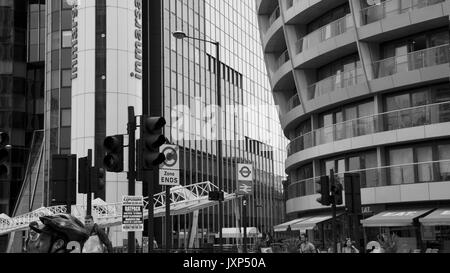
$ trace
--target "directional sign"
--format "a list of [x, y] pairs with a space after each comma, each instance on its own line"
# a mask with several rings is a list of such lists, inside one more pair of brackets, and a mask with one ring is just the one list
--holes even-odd
[[122, 203], [122, 232], [144, 232], [144, 217], [143, 213], [144, 207], [144, 200], [143, 196], [123, 196]]
[[238, 170], [237, 168], [238, 176], [238, 181], [253, 181], [253, 165], [251, 164], [238, 164]]
[[179, 152], [179, 147], [175, 145], [161, 145], [161, 151], [166, 157], [166, 161], [160, 166], [159, 179], [159, 185], [164, 186], [180, 186], [180, 178], [179, 161], [180, 157]]

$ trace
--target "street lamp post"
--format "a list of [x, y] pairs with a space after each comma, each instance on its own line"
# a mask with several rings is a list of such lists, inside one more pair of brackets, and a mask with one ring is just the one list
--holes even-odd
[[[216, 83], [217, 91], [216, 89], [217, 97], [217, 103], [219, 108], [217, 132], [217, 157], [219, 161], [218, 180], [218, 184], [219, 192], [222, 192], [222, 183], [223, 179], [222, 175], [223, 169], [222, 162], [223, 164], [222, 145], [222, 105], [221, 82], [221, 73], [220, 50], [220, 43], [217, 41], [211, 41], [188, 36], [187, 34], [182, 31], [174, 31], [173, 36], [177, 39], [191, 39], [209, 43], [216, 45]], [[219, 230], [220, 250], [223, 251], [223, 241], [222, 243], [223, 235], [222, 230], [223, 222], [223, 213], [222, 200], [219, 200]]]

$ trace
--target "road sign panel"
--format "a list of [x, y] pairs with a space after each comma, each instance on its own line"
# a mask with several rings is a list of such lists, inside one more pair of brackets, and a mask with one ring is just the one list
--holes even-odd
[[179, 154], [179, 147], [175, 145], [162, 145], [160, 149], [161, 153], [163, 153], [166, 157], [166, 161], [159, 167], [162, 169], [174, 170], [178, 170], [180, 169], [179, 164], [180, 155]]
[[238, 171], [238, 181], [253, 181], [253, 165], [251, 164], [238, 164], [237, 173]]
[[144, 217], [143, 213], [144, 209], [144, 200], [143, 196], [123, 196], [122, 203], [122, 232], [144, 232]]
[[237, 194], [240, 195], [252, 195], [253, 193], [253, 182], [251, 181], [238, 181], [238, 187]]
[[161, 169], [160, 168], [159, 185], [164, 186], [180, 186], [180, 172], [179, 170]]

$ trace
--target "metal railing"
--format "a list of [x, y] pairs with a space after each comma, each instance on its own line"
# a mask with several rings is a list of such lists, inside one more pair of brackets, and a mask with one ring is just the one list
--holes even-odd
[[444, 102], [442, 103], [432, 104], [392, 111], [347, 121], [318, 129], [304, 135], [298, 137], [291, 142], [287, 148], [289, 156], [301, 151], [312, 147], [345, 139], [383, 132], [388, 131], [447, 122], [450, 122], [450, 102]]
[[276, 7], [276, 8], [270, 16], [269, 19], [269, 29], [273, 24], [280, 16], [281, 15], [279, 6]]
[[346, 32], [350, 29], [354, 27], [354, 22], [351, 14], [349, 14], [328, 24], [314, 31], [299, 39], [296, 43], [296, 50], [297, 54], [298, 54], [312, 47], [317, 46], [317, 44], [325, 41], [331, 38], [342, 34]]
[[[361, 188], [371, 188], [420, 183], [426, 183], [445, 182], [450, 181], [450, 160], [443, 160], [439, 161], [435, 161], [386, 166], [345, 172], [359, 174], [361, 178]], [[288, 199], [314, 195], [316, 194], [320, 186], [316, 182], [320, 181], [320, 177], [316, 177], [298, 181], [291, 184], [287, 187], [288, 195]], [[344, 173], [337, 173], [335, 177], [337, 181], [341, 182], [344, 186]]]
[[298, 106], [302, 105], [301, 104], [298, 94], [295, 94], [290, 100], [289, 98], [288, 105], [288, 112], [292, 110]]
[[375, 78], [380, 78], [403, 72], [416, 70], [422, 68], [434, 66], [442, 64], [449, 63], [449, 44], [444, 44], [446, 45], [442, 45], [418, 51], [416, 51], [403, 55], [396, 56], [381, 60], [373, 63], [373, 67], [374, 73]]
[[385, 18], [408, 12], [414, 9], [418, 9], [440, 3], [446, 0], [388, 0], [372, 6], [370, 6], [361, 10], [361, 15], [362, 25], [364, 25], [381, 20]]
[[308, 87], [308, 95], [307, 99], [312, 100], [318, 97], [325, 95], [334, 91], [341, 88], [344, 88], [355, 85], [359, 83], [365, 82], [364, 74], [362, 68], [357, 68], [357, 69], [346, 71], [340, 73], [324, 79]]

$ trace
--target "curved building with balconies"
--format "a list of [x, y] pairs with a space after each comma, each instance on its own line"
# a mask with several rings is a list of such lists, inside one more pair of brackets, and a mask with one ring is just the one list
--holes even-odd
[[[280, 107], [280, 117], [284, 132], [290, 141], [286, 163], [286, 172], [289, 176], [286, 188], [286, 206], [289, 222], [274, 228], [277, 232], [308, 231], [311, 239], [321, 247], [328, 247], [331, 240], [331, 209], [316, 202], [319, 178], [334, 172], [336, 179], [344, 184], [344, 173], [359, 174], [361, 187], [362, 219], [357, 220], [364, 228], [352, 230], [364, 231], [360, 243], [376, 240], [378, 234], [397, 234], [397, 252], [432, 251], [450, 252], [450, 81], [449, 28], [450, 0], [256, 0], [262, 44], [274, 98]], [[349, 227], [345, 205], [338, 207], [338, 234], [341, 239], [355, 235]]]

